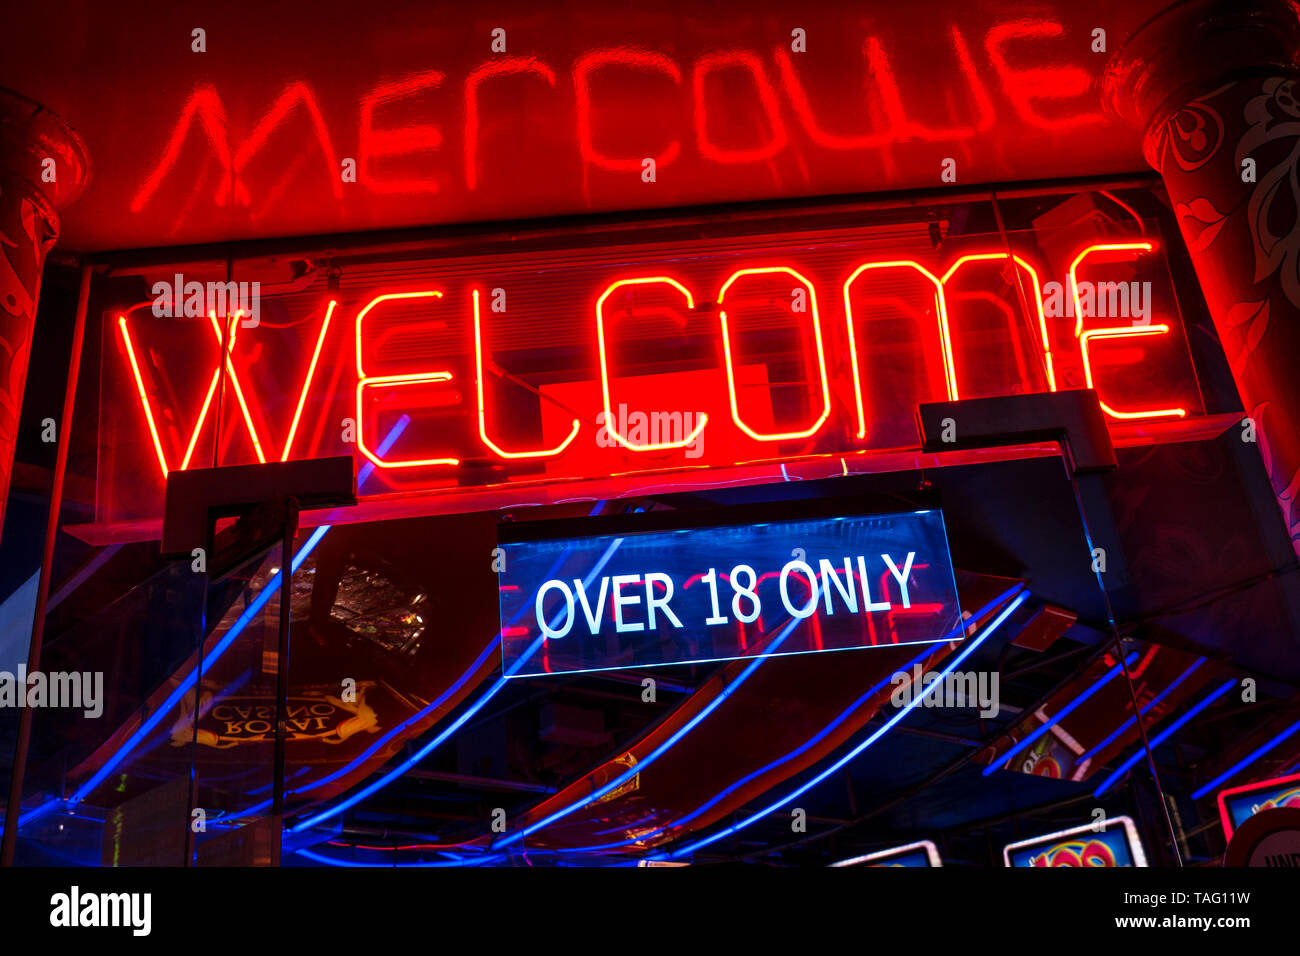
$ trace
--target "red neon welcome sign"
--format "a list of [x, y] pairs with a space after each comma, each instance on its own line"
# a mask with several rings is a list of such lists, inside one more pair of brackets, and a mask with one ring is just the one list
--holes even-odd
[[[1010, 252], [987, 241], [967, 241], [938, 254], [920, 229], [891, 233], [889, 250], [871, 233], [835, 234], [800, 241], [765, 238], [694, 243], [670, 249], [602, 249], [587, 253], [415, 263], [395, 282], [385, 267], [334, 296], [315, 291], [262, 302], [262, 323], [243, 329], [237, 315], [193, 320], [155, 318], [147, 303], [113, 313], [104, 391], [114, 410], [101, 434], [101, 520], [153, 517], [162, 480], [173, 469], [351, 452], [377, 468], [368, 490], [378, 494], [602, 478], [677, 469], [701, 470], [812, 456], [849, 456], [917, 446], [913, 414], [917, 402], [1094, 386], [1114, 424], [1174, 420], [1201, 413], [1200, 399], [1157, 239], [1085, 242], [1059, 263], [1027, 244]], [[404, 416], [408, 424], [382, 454], [383, 439]]]

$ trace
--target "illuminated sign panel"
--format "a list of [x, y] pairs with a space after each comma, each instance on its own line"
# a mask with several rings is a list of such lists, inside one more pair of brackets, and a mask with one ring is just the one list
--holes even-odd
[[807, 519], [525, 541], [503, 541], [499, 578], [504, 672], [510, 677], [946, 641], [962, 636], [961, 614], [941, 512], [933, 510], [885, 515]]
[[865, 866], [870, 867], [942, 867], [942, 862], [935, 844], [927, 839], [909, 844], [875, 852], [833, 863], [831, 867]]
[[1230, 838], [1234, 832], [1247, 818], [1273, 808], [1290, 807], [1300, 808], [1300, 773], [1222, 790], [1217, 797], [1225, 835]]
[[1101, 821], [1100, 826], [1087, 825], [1010, 844], [1004, 848], [1004, 861], [1007, 867], [1145, 867], [1148, 863], [1133, 820], [1125, 815]]
[[[717, 469], [818, 458], [838, 459], [846, 475], [857, 458], [919, 447], [914, 408], [922, 402], [1093, 387], [1113, 427], [1179, 421], [1204, 411], [1158, 238], [1052, 242], [1037, 233], [1011, 233], [1012, 252], [998, 236], [953, 237], [937, 247], [924, 223], [798, 233], [374, 264], [346, 272], [339, 287], [262, 294], [256, 316], [191, 309], [166, 283], [172, 315], [159, 315], [157, 300], [116, 309], [105, 317], [96, 521], [131, 522], [158, 518], [165, 476], [174, 469], [346, 454], [375, 467], [366, 496], [443, 495], [471, 489], [520, 489], [505, 505], [534, 503], [539, 484], [680, 472], [702, 487], [725, 480]], [[383, 455], [378, 445], [404, 419], [400, 436]]]

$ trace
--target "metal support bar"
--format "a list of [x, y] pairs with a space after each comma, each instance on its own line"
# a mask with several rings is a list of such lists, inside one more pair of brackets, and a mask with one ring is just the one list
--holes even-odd
[[281, 576], [278, 630], [276, 720], [273, 777], [272, 839], [271, 856], [273, 866], [280, 866], [280, 858], [286, 777], [285, 767], [287, 735], [290, 653], [290, 631], [293, 545], [298, 526], [298, 508], [296, 499], [289, 497], [285, 502], [281, 560]]
[[919, 404], [916, 409], [924, 451], [928, 453], [1053, 441], [1060, 442], [1070, 475], [1116, 469], [1117, 460], [1097, 394], [1094, 389], [1073, 389], [1064, 391]]

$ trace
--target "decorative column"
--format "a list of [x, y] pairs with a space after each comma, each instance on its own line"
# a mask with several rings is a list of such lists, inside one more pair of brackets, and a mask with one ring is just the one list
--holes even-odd
[[1109, 62], [1106, 78], [1107, 105], [1144, 132], [1143, 147], [1147, 161], [1161, 174], [1255, 434], [1294, 547], [1300, 553], [1300, 255], [1300, 82], [1296, 56], [1300, 49], [1300, 17], [1286, 0], [1190, 0], [1171, 6], [1139, 27]]
[[91, 169], [85, 146], [72, 129], [39, 104], [9, 90], [0, 88], [0, 529], [3, 522], [12, 469], [44, 259], [58, 237], [57, 207], [75, 198], [84, 189]]

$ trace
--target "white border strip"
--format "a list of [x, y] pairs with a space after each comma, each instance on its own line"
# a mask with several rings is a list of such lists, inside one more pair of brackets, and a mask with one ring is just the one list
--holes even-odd
[[831, 867], [843, 867], [857, 865], [902, 854], [911, 851], [924, 848], [931, 867], [939, 867], [943, 865], [938, 853], [937, 848], [933, 842], [928, 839], [840, 861], [829, 865]]
[[1093, 823], [1009, 844], [1004, 847], [1003, 853], [1005, 867], [1013, 867], [1010, 859], [1011, 851], [1027, 846], [1043, 844], [1060, 838], [1091, 833], [1106, 832], [1115, 824], [1120, 824], [1125, 831], [1130, 851], [1135, 867], [1148, 867], [1147, 860], [1133, 820], [1127, 816], [1103, 819], [1100, 830]]

